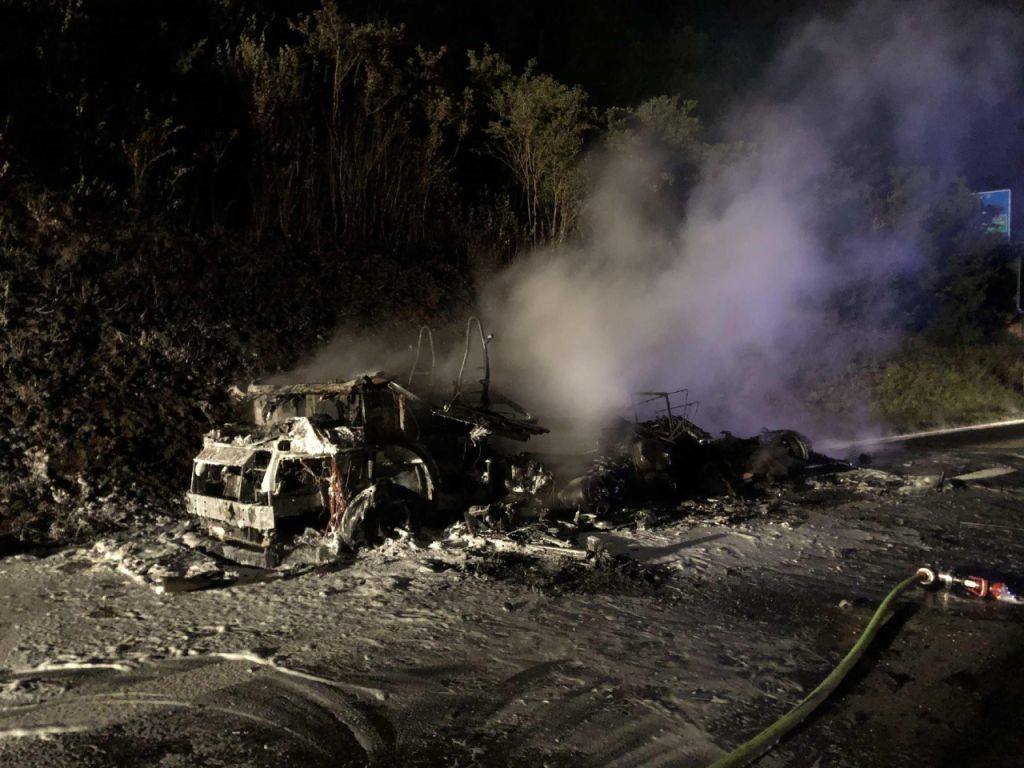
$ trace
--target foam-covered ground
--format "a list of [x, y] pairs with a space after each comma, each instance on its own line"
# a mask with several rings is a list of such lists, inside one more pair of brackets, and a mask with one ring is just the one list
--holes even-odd
[[[753, 734], [804, 696], [846, 652], [888, 588], [923, 564], [979, 563], [1024, 574], [1024, 459], [1009, 453], [961, 454], [926, 457], [903, 470], [915, 477], [901, 481], [883, 472], [859, 471], [738, 510], [733, 502], [689, 505], [684, 515], [652, 526], [591, 533], [596, 562], [459, 535], [433, 544], [407, 538], [347, 560], [260, 579], [247, 572], [231, 584], [222, 565], [140, 536], [38, 558], [25, 555], [0, 560], [0, 761], [4, 766], [119, 765], [702, 766]], [[762, 761], [763, 766], [1011, 766], [1024, 762], [1024, 609], [914, 592], [905, 598], [874, 649], [817, 717]], [[951, 484], [948, 477], [994, 466], [1009, 472]], [[182, 583], [212, 588], [186, 592], [167, 587]]]

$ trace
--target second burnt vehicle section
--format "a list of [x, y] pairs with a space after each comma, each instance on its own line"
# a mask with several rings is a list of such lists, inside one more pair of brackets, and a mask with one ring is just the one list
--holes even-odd
[[557, 494], [559, 505], [601, 514], [625, 505], [666, 504], [693, 497], [734, 496], [746, 497], [758, 494], [765, 486], [796, 475], [812, 463], [830, 463], [827, 458], [814, 453], [807, 437], [793, 430], [765, 430], [756, 437], [740, 438], [726, 431], [716, 438], [692, 421], [697, 404], [688, 400], [688, 389], [674, 391], [642, 392], [633, 395], [632, 419], [621, 418], [603, 429], [587, 469], [562, 485]]

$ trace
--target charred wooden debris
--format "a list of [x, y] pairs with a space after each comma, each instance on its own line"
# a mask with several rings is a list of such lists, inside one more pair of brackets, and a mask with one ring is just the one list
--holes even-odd
[[432, 385], [432, 368], [419, 370], [425, 339], [434, 358], [429, 331], [421, 332], [413, 369], [403, 384], [385, 373], [366, 374], [348, 380], [285, 385], [255, 384], [234, 394], [249, 418], [208, 433], [194, 462], [186, 499], [188, 510], [210, 534], [221, 554], [247, 564], [269, 567], [278, 563], [289, 541], [313, 529], [349, 548], [377, 545], [398, 529], [440, 529], [458, 520], [471, 530], [513, 530], [546, 520], [578, 531], [631, 508], [674, 504], [691, 497], [757, 495], [765, 486], [794, 476], [815, 460], [807, 439], [793, 431], [765, 432], [755, 438], [713, 437], [693, 423], [685, 393], [646, 393], [634, 403], [633, 416], [606, 428], [594, 451], [569, 457], [519, 451], [516, 445], [548, 432], [527, 409], [490, 389], [489, 336], [476, 324], [485, 362], [483, 379], [470, 386], [463, 382], [471, 335], [453, 392], [443, 393]]

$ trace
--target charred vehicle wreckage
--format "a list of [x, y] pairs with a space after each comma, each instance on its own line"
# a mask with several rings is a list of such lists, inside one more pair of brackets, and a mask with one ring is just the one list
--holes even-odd
[[[506, 527], [551, 516], [595, 519], [630, 505], [668, 503], [696, 495], [736, 495], [748, 492], [756, 482], [778, 480], [813, 457], [807, 440], [793, 431], [765, 432], [755, 438], [713, 437], [691, 421], [685, 391], [646, 393], [634, 402], [633, 417], [605, 428], [595, 450], [568, 457], [522, 452], [517, 446], [548, 431], [527, 409], [490, 389], [489, 337], [474, 319], [467, 328], [467, 346], [453, 390], [445, 395], [432, 386], [432, 370], [417, 370], [425, 338], [433, 360], [433, 341], [428, 329], [421, 330], [413, 369], [404, 384], [384, 373], [364, 374], [348, 380], [293, 384], [254, 384], [233, 393], [247, 419], [209, 432], [194, 462], [186, 502], [189, 513], [201, 523], [222, 555], [249, 565], [276, 566], [288, 541], [312, 528], [352, 548], [380, 543], [397, 529], [439, 528], [463, 518], [471, 528]], [[483, 350], [484, 376], [475, 386], [462, 386], [474, 321]], [[649, 418], [642, 418], [642, 408], [653, 404]]]

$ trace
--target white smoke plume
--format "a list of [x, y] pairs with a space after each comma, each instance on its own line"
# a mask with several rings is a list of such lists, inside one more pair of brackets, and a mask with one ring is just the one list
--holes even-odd
[[393, 338], [396, 334], [372, 333], [349, 327], [338, 328], [331, 339], [310, 357], [291, 370], [277, 373], [266, 378], [266, 383], [279, 384], [288, 384], [326, 381], [382, 372], [397, 375], [407, 373], [414, 357], [406, 346], [410, 340]]
[[865, 350], [882, 351], [898, 341], [868, 321], [852, 327], [837, 320], [834, 304], [857, 287], [869, 286], [867, 297], [883, 314], [890, 278], [921, 268], [913, 236], [918, 223], [912, 213], [882, 233], [872, 231], [870, 220], [843, 212], [855, 209], [865, 190], [844, 172], [843, 154], [858, 145], [882, 154], [891, 165], [925, 164], [946, 174], [964, 172], [983, 127], [996, 125], [1013, 134], [1012, 119], [998, 113], [1018, 91], [1017, 30], [998, 11], [973, 4], [917, 0], [897, 3], [873, 0], [855, 5], [838, 17], [813, 19], [794, 34], [749, 97], [733, 109], [724, 127], [724, 140], [749, 142], [753, 149], [724, 167], [709, 160], [687, 203], [683, 219], [668, 227], [649, 211], [647, 197], [636, 193], [658, 158], [609, 158], [586, 210], [586, 245], [536, 252], [484, 287], [482, 305], [495, 334], [496, 382], [558, 419], [595, 422], [628, 405], [631, 391], [687, 387], [702, 404], [698, 421], [708, 428], [751, 433], [763, 428], [794, 427], [820, 436], [826, 431], [803, 407], [802, 393], [792, 389], [792, 372], [811, 368], [834, 372]]
[[[380, 373], [393, 377], [403, 385], [414, 381], [421, 388], [428, 384], [443, 394], [452, 390], [465, 352], [465, 326], [448, 324], [431, 326], [422, 332], [415, 327], [369, 329], [344, 326], [336, 329], [330, 339], [294, 368], [269, 375], [262, 382], [273, 384], [291, 384], [330, 381]], [[482, 375], [483, 357], [479, 334], [474, 325], [474, 334], [470, 338], [470, 351], [464, 377], [474, 391], [479, 389], [477, 382]]]

